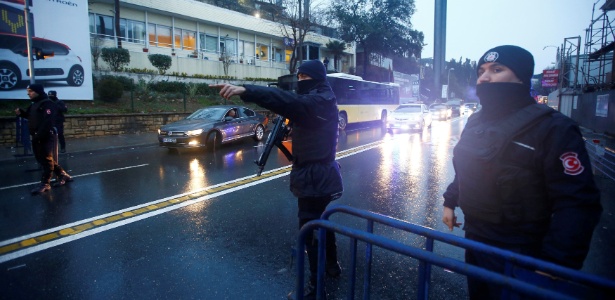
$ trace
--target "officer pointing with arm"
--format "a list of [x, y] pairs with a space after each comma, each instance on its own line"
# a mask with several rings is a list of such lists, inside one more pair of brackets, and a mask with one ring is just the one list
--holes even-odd
[[[338, 111], [335, 97], [326, 79], [326, 71], [322, 62], [315, 60], [302, 63], [298, 69], [298, 88], [297, 93], [272, 88], [253, 85], [234, 86], [229, 84], [211, 85], [220, 89], [220, 95], [225, 98], [237, 95], [244, 101], [252, 102], [287, 118], [293, 123], [292, 152], [294, 159], [290, 177], [290, 190], [298, 199], [298, 209], [299, 227], [312, 220], [319, 219], [329, 203], [341, 196], [343, 189], [339, 164], [335, 160], [338, 132]], [[311, 275], [305, 290], [306, 299], [314, 298], [316, 293], [317, 249], [316, 240], [312, 237], [308, 237], [306, 244]], [[327, 275], [334, 277], [340, 276], [341, 270], [337, 258], [335, 235], [328, 230], [326, 248]]]

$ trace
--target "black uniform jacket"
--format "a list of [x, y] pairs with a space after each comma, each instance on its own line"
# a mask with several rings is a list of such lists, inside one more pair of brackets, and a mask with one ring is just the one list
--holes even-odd
[[[480, 219], [469, 217], [464, 212], [465, 220], [464, 230], [500, 245], [530, 246], [539, 248], [539, 258], [577, 269], [581, 268], [588, 251], [593, 231], [599, 220], [601, 212], [600, 193], [594, 182], [590, 162], [580, 130], [574, 121], [558, 112], [554, 112], [529, 129], [517, 136], [506, 146], [498, 163], [506, 165], [517, 166], [517, 170], [529, 170], [530, 174], [536, 174], [529, 183], [525, 171], [497, 175], [495, 190], [502, 190], [502, 182], [512, 182], [515, 186], [507, 191], [513, 206], [502, 214], [509, 214], [513, 211], [532, 216], [531, 220], [509, 218], [506, 222], [495, 224]], [[460, 195], [459, 181], [465, 170], [460, 170], [455, 166], [455, 180], [448, 187], [444, 195], [444, 207], [457, 208]], [[462, 187], [461, 190], [482, 191], [489, 190], [483, 182], [475, 182], [472, 187]], [[493, 120], [488, 126], [497, 126], [499, 120]], [[479, 118], [475, 118], [473, 122], [487, 122]]]
[[247, 102], [251, 102], [270, 110], [291, 120], [293, 125], [292, 140], [293, 167], [290, 176], [290, 189], [296, 197], [320, 197], [331, 196], [335, 198], [339, 197], [343, 190], [339, 164], [335, 160], [335, 156], [338, 134], [338, 113], [336, 99], [328, 83], [322, 81], [306, 94], [301, 95], [273, 88], [251, 85], [244, 85], [246, 91], [241, 95], [241, 99]]
[[20, 116], [28, 119], [29, 132], [33, 140], [43, 140], [49, 138], [51, 132], [54, 128], [58, 109], [57, 105], [48, 98], [47, 95], [41, 95], [34, 99], [31, 105], [26, 110], [20, 109]]
[[52, 98], [50, 98], [57, 106], [58, 112], [56, 118], [56, 124], [60, 124], [64, 122], [65, 121], [65, 117], [64, 115], [67, 111], [67, 107], [64, 101], [61, 100], [56, 97]]

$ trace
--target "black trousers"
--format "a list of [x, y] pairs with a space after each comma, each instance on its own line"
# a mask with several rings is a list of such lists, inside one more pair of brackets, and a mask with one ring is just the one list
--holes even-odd
[[[537, 273], [533, 270], [526, 269], [515, 265], [510, 276], [517, 279], [549, 290], [561, 292], [567, 295], [586, 299], [599, 298], [590, 296], [592, 292], [584, 287], [565, 280], [554, 279]], [[467, 276], [469, 296], [470, 300], [483, 299], [533, 299], [535, 298], [520, 294], [512, 290], [507, 291], [500, 286], [490, 283], [468, 276]], [[487, 254], [466, 249], [465, 258], [467, 263], [489, 270], [499, 273], [505, 274], [505, 260]], [[466, 232], [466, 238], [524, 255], [534, 257], [539, 257], [540, 251], [540, 245], [519, 245], [505, 244], [487, 240], [481, 237]]]
[[[308, 222], [313, 220], [320, 219], [320, 217], [325, 210], [327, 206], [333, 199], [329, 196], [325, 197], [314, 197], [298, 198], [298, 207], [299, 229]], [[313, 231], [306, 239], [306, 252], [307, 252], [310, 269], [310, 280], [314, 285], [316, 282], [318, 255], [318, 242]], [[337, 263], [337, 253], [336, 240], [334, 232], [328, 231], [326, 233], [326, 263]]]
[[57, 137], [53, 131], [47, 138], [37, 139], [32, 138], [32, 143], [33, 153], [37, 161], [43, 168], [43, 173], [41, 179], [41, 183], [49, 184], [51, 180], [52, 174], [59, 176], [64, 173], [64, 171], [61, 166], [58, 165], [57, 160]]

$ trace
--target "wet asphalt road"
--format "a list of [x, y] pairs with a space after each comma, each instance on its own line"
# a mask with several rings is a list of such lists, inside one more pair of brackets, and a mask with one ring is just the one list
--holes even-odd
[[[46, 195], [30, 196], [30, 184], [38, 181], [40, 174], [34, 161], [3, 162], [0, 189], [0, 247], [12, 246], [13, 250], [0, 253], [0, 299], [283, 299], [294, 287], [294, 266], [290, 263], [297, 232], [296, 201], [288, 189], [287, 162], [281, 153], [272, 153], [265, 171], [281, 168], [276, 174], [253, 179], [256, 169], [253, 161], [260, 151], [255, 142], [248, 140], [226, 145], [212, 153], [200, 151], [181, 151], [175, 154], [154, 146], [105, 152], [80, 153], [63, 158], [59, 161], [76, 179], [67, 186], [56, 188]], [[451, 152], [465, 122], [465, 117], [433, 123], [432, 128], [419, 133], [385, 133], [377, 127], [356, 126], [340, 134], [338, 151], [348, 155], [339, 159], [345, 184], [345, 194], [336, 202], [372, 211], [443, 231], [441, 216], [442, 193], [452, 178]], [[415, 260], [376, 248], [372, 276], [372, 299], [406, 299], [416, 297], [417, 265]], [[615, 278], [614, 272], [604, 266], [614, 262], [607, 253], [615, 247], [612, 236], [612, 208], [604, 212], [611, 215], [596, 232], [586, 271]], [[466, 297], [465, 277], [434, 267], [430, 299], [457, 299]], [[376, 233], [413, 245], [422, 245], [421, 239], [383, 227], [376, 227]], [[328, 283], [329, 298], [343, 298], [348, 280], [345, 272], [341, 278]], [[338, 237], [342, 267], [350, 255], [347, 237]], [[463, 251], [442, 245], [435, 252], [463, 260]], [[362, 222], [343, 216], [334, 216], [331, 220], [347, 225], [363, 228]], [[462, 236], [463, 232], [456, 228], [453, 234]]]

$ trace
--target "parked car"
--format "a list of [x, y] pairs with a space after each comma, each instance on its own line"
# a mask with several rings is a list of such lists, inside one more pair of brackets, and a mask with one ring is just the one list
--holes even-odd
[[422, 130], [423, 128], [430, 127], [432, 122], [432, 118], [428, 108], [425, 104], [403, 104], [398, 107], [393, 111], [392, 111], [387, 120], [387, 128], [390, 132], [395, 129], [406, 130], [410, 130], [415, 129]]
[[[71, 86], [82, 86], [85, 76], [81, 58], [74, 53], [67, 45], [54, 41], [36, 37], [32, 38], [33, 51], [32, 55], [34, 60], [35, 76], [37, 81], [65, 81]], [[0, 33], [0, 91], [7, 91], [15, 88], [22, 82], [29, 80], [30, 76], [30, 72], [28, 62], [27, 40], [26, 36], [7, 33]]]
[[432, 104], [429, 108], [430, 114], [431, 112], [432, 119], [442, 120], [446, 120], [451, 118], [452, 116], [452, 107], [446, 104]]
[[449, 105], [451, 108], [452, 113], [450, 114], [453, 116], [460, 116], [464, 113], [463, 112], [461, 108], [461, 105], [456, 104], [453, 104]]
[[475, 112], [478, 108], [478, 103], [473, 102], [469, 102], [464, 104], [464, 110], [466, 114]]
[[[252, 138], [257, 141], [262, 140], [265, 132], [265, 117], [246, 107], [229, 105], [222, 105], [203, 108], [196, 111], [184, 119], [179, 121], [162, 126], [158, 131], [159, 146], [170, 148], [195, 148], [204, 147], [208, 149], [214, 149], [221, 144], [244, 138]], [[235, 116], [232, 116], [232, 111], [234, 111]]]

